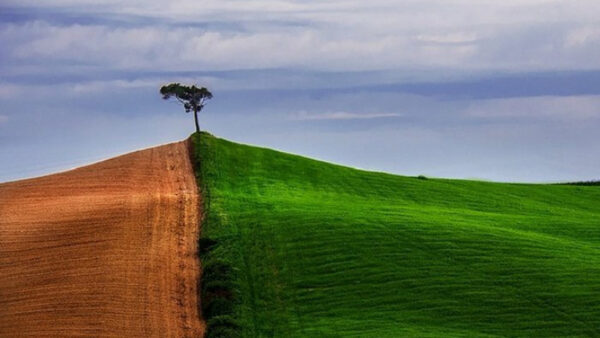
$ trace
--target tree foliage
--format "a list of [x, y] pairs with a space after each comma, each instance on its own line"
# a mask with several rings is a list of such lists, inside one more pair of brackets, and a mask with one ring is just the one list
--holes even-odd
[[177, 83], [170, 83], [172, 84], [165, 85], [160, 88], [160, 93], [165, 101], [173, 97], [180, 103], [182, 104], [187, 114], [188, 112], [194, 112], [195, 123], [197, 132], [200, 132], [197, 114], [201, 111], [207, 101], [213, 97], [212, 93], [206, 87], [197, 87], [196, 85], [188, 86]]

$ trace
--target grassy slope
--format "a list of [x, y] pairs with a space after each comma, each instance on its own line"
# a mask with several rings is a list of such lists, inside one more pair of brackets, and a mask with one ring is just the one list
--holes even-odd
[[351, 336], [396, 337], [400, 335], [425, 336], [600, 336], [600, 191], [599, 187], [546, 185], [504, 184], [457, 180], [421, 179], [361, 171], [260, 148], [236, 144], [204, 134], [195, 134], [196, 154], [205, 191], [209, 194], [209, 213], [202, 234], [220, 242], [213, 254], [226, 260], [235, 270], [234, 284], [239, 298], [236, 314], [245, 336]]

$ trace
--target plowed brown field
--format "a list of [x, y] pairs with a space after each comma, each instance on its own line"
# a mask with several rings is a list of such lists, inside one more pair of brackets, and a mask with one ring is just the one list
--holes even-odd
[[196, 248], [199, 229], [199, 197], [186, 141], [136, 152], [63, 173], [32, 179], [0, 184], [0, 337], [37, 336], [199, 337], [203, 334], [204, 326], [198, 315], [197, 284], [199, 269]]

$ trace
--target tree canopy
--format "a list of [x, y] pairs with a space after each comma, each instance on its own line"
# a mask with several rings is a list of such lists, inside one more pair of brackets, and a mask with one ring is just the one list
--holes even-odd
[[213, 97], [212, 93], [206, 87], [197, 87], [196, 85], [188, 86], [177, 83], [170, 83], [172, 84], [165, 85], [160, 88], [160, 93], [163, 97], [163, 99], [167, 100], [173, 97], [184, 106], [185, 111], [188, 113], [192, 111], [194, 114], [196, 130], [198, 132], [200, 131], [199, 127], [197, 114], [201, 111], [207, 101]]

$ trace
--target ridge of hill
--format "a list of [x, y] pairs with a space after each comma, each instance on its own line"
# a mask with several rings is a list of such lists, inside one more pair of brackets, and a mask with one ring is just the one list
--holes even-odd
[[119, 337], [197, 337], [203, 335], [205, 325], [198, 316], [197, 284], [199, 277], [199, 261], [196, 255], [199, 230], [199, 196], [186, 141], [134, 152], [70, 171], [36, 178], [0, 184], [0, 337], [110, 336]]
[[200, 245], [204, 269], [201, 289], [208, 336], [264, 336], [309, 337], [360, 336], [383, 337], [414, 336], [431, 337], [516, 336], [600, 336], [600, 188], [591, 186], [492, 183], [464, 180], [428, 179], [362, 171], [267, 149], [238, 144], [203, 133], [192, 135], [195, 151], [196, 174], [204, 196], [205, 213]]

